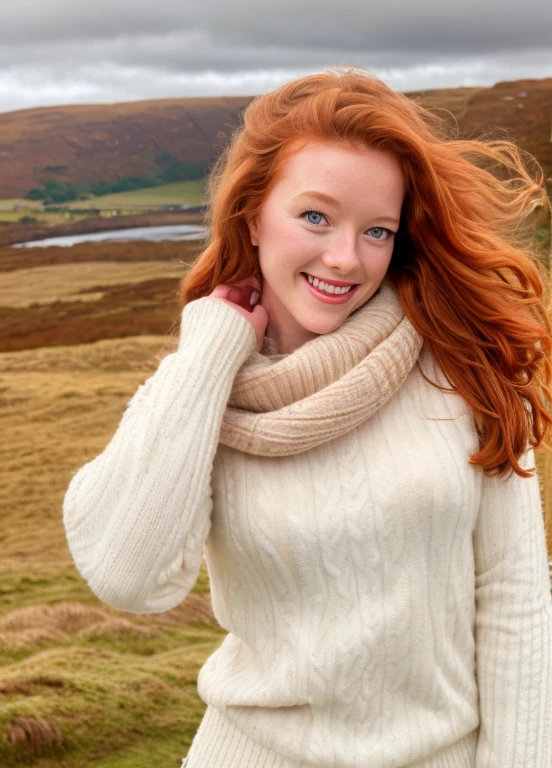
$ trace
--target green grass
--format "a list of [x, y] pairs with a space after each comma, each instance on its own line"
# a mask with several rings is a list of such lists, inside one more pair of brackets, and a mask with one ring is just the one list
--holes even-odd
[[[27, 209], [40, 210], [42, 209], [42, 203], [39, 201], [33, 201], [20, 198], [16, 198], [14, 199], [0, 199], [0, 212], [12, 211], [15, 205], [21, 206]], [[28, 211], [19, 211], [21, 212], [16, 212], [18, 216], [28, 213]]]
[[[121, 750], [118, 754], [93, 763], [93, 768], [149, 768], [149, 766], [162, 766], [166, 768], [180, 768], [181, 764], [180, 756], [184, 757], [189, 745], [183, 748], [182, 734], [166, 732], [163, 742], [158, 739], [145, 740], [138, 746], [134, 745], [125, 750]], [[180, 755], [176, 760], [175, 755]]]
[[[99, 602], [74, 570], [26, 574], [2, 574], [0, 596], [0, 763], [3, 768], [28, 765], [43, 768], [154, 768], [161, 766], [177, 768], [188, 750], [206, 708], [197, 692], [197, 673], [208, 657], [218, 648], [227, 633], [216, 624], [166, 614], [142, 616], [112, 609]], [[193, 594], [208, 594], [208, 574], [203, 564]], [[14, 727], [23, 722], [31, 735], [14, 743]], [[1, 624], [10, 619], [13, 625]], [[60, 744], [54, 737], [61, 734]]]
[[[168, 184], [150, 188], [101, 196], [68, 203], [64, 206], [68, 209], [90, 208], [109, 209], [116, 209], [130, 213], [141, 213], [144, 206], [183, 205], [202, 205], [206, 181], [202, 179]], [[0, 222], [16, 222], [25, 216], [34, 216], [39, 222], [52, 223], [52, 217], [55, 216], [55, 223], [60, 223], [68, 219], [68, 215], [62, 214], [49, 214], [43, 211], [42, 202], [19, 199], [0, 199]], [[12, 210], [16, 204], [32, 210]]]
[[108, 208], [132, 208], [132, 206], [144, 206], [151, 205], [155, 206], [176, 204], [189, 205], [198, 205], [202, 203], [205, 186], [205, 180], [194, 180], [190, 181], [179, 182], [146, 189], [124, 192], [91, 198], [87, 200], [70, 203], [68, 207], [75, 208], [89, 207]]
[[55, 213], [43, 211], [39, 209], [34, 211], [21, 211], [17, 212], [9, 211], [0, 211], [0, 222], [9, 223], [14, 223], [19, 222], [25, 217], [30, 216], [35, 219], [37, 224], [54, 225], [58, 225], [82, 219], [87, 218], [86, 214]]
[[5, 222], [17, 222], [21, 220], [24, 216], [32, 216], [33, 218], [37, 218], [37, 213], [34, 211], [18, 211], [6, 210], [0, 209], [0, 221]]
[[37, 224], [48, 225], [48, 226], [65, 224], [71, 221], [75, 221], [87, 218], [87, 214], [83, 214], [68, 212], [52, 212], [44, 211], [40, 208], [23, 211], [13, 211], [0, 208], [0, 223], [15, 223], [20, 222], [26, 217], [32, 217]]
[[[0, 576], [0, 618], [14, 610], [36, 605], [52, 605], [64, 601], [76, 601], [87, 604], [100, 605], [98, 601], [75, 569], [71, 567], [60, 571], [28, 571], [24, 574], [20, 572], [2, 572]], [[202, 597], [209, 597], [209, 579], [205, 563], [202, 563], [196, 582], [191, 592]]]
[[[66, 643], [51, 641], [51, 647], [41, 647], [32, 655], [3, 666], [1, 683], [2, 703], [0, 710], [0, 764], [5, 768], [32, 762], [38, 768], [45, 768], [53, 756], [67, 766], [111, 766], [117, 768], [128, 764], [129, 756], [140, 759], [139, 766], [154, 768], [160, 751], [175, 765], [187, 752], [205, 709], [196, 689], [197, 673], [206, 659], [222, 642], [221, 630], [197, 624], [180, 629], [158, 627], [148, 639], [129, 629], [114, 636], [112, 628], [104, 634], [85, 636]], [[59, 729], [62, 735], [62, 743], [30, 741], [14, 745], [8, 737], [10, 724], [17, 723], [17, 718], [40, 719], [53, 731]]]
[[67, 600], [93, 604], [97, 602], [84, 581], [72, 568], [71, 570], [52, 573], [2, 573], [0, 580], [0, 617], [5, 615], [14, 610], [39, 604], [48, 605]]

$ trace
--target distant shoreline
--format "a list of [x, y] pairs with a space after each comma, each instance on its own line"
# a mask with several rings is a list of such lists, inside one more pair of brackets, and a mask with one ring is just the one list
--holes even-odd
[[62, 224], [50, 226], [32, 223], [19, 223], [0, 224], [0, 246], [8, 246], [29, 241], [40, 240], [67, 235], [74, 235], [138, 227], [159, 226], [169, 224], [186, 224], [204, 226], [204, 214], [180, 212], [151, 212], [143, 214], [105, 217], [96, 216]]
[[153, 242], [172, 241], [179, 242], [191, 240], [195, 241], [202, 240], [206, 232], [197, 225], [170, 223], [172, 224], [116, 229], [111, 229], [107, 231], [81, 233], [49, 237], [45, 239], [28, 241], [13, 244], [10, 248], [28, 248], [57, 246], [70, 248], [85, 242], [97, 243], [106, 242], [131, 242], [140, 241]]

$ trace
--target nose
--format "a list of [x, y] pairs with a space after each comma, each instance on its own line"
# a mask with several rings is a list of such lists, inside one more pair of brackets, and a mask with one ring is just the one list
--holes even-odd
[[322, 258], [323, 263], [331, 270], [334, 270], [345, 276], [359, 271], [361, 263], [357, 250], [357, 244], [355, 235], [350, 233], [334, 239], [328, 246]]

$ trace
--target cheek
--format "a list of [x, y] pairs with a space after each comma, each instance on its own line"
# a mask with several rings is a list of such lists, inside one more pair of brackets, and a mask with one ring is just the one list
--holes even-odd
[[366, 262], [369, 266], [369, 268], [372, 272], [381, 273], [386, 271], [392, 258], [393, 248], [393, 243], [389, 247], [372, 249]]
[[264, 261], [266, 266], [272, 265], [281, 267], [284, 263], [291, 264], [295, 262], [299, 263], [305, 260], [309, 253], [313, 252], [315, 245], [313, 237], [290, 221], [291, 222], [280, 222], [276, 225], [264, 228], [260, 237], [260, 249], [259, 254], [261, 265]]
[[266, 252], [271, 254], [275, 251], [281, 250], [288, 238], [289, 233], [285, 223], [281, 221], [275, 220], [266, 216], [259, 230], [259, 244]]

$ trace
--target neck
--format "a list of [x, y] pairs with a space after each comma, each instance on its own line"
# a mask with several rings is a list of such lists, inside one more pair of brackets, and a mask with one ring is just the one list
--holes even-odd
[[290, 354], [294, 352], [310, 340], [320, 335], [302, 327], [278, 301], [270, 291], [265, 289], [262, 294], [261, 301], [268, 315], [268, 322], [265, 334], [275, 345], [279, 354]]
[[300, 338], [297, 334], [284, 331], [280, 331], [271, 324], [269, 319], [265, 335], [273, 342], [279, 354], [291, 354], [301, 347], [305, 343], [311, 339], [316, 338], [318, 334], [307, 332], [308, 336], [306, 338], [303, 334]]

